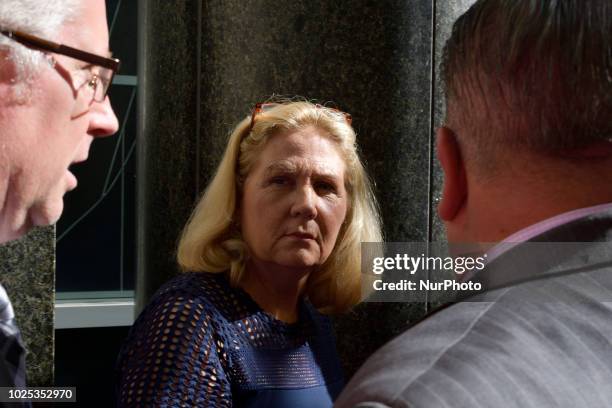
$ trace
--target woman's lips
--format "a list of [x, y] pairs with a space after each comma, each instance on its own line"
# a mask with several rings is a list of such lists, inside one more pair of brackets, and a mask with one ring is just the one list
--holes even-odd
[[311, 240], [315, 240], [315, 236], [313, 234], [296, 232], [297, 233], [293, 233], [287, 234], [287, 236], [292, 237], [298, 239]]

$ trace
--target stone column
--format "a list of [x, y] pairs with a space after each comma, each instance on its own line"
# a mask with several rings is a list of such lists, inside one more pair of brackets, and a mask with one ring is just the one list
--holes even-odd
[[[229, 132], [237, 121], [249, 113], [254, 104], [276, 94], [288, 96], [298, 95], [324, 102], [331, 101], [352, 115], [359, 142], [370, 173], [375, 181], [385, 225], [386, 241], [416, 241], [443, 240], [441, 225], [436, 219], [434, 197], [439, 194], [441, 178], [433, 156], [434, 126], [440, 122], [443, 110], [437, 70], [441, 46], [454, 18], [467, 7], [469, 0], [427, 0], [374, 2], [370, 1], [332, 2], [322, 0], [282, 2], [275, 0], [219, 0], [172, 2], [141, 0], [140, 122], [138, 240], [139, 277], [137, 286], [139, 306], [143, 305], [153, 292], [174, 270], [174, 251], [178, 235], [198, 194], [205, 188], [221, 158]], [[338, 346], [348, 378], [374, 350], [425, 314], [430, 306], [425, 302], [421, 304], [363, 304], [348, 315], [336, 317]]]
[[177, 271], [174, 256], [176, 243], [182, 227], [186, 221], [197, 193], [198, 109], [198, 51], [199, 1], [139, 0], [139, 40], [138, 77], [140, 82], [138, 89], [139, 118], [137, 134], [137, 271], [136, 285], [137, 310], [141, 309], [159, 286]]
[[[202, 189], [219, 162], [231, 126], [249, 113], [252, 106], [273, 94], [298, 95], [323, 101], [332, 101], [340, 108], [352, 114], [360, 145], [369, 170], [375, 181], [384, 219], [386, 239], [397, 241], [427, 241], [429, 228], [429, 177], [431, 138], [431, 84], [432, 2], [427, 0], [376, 2], [361, 0], [347, 2], [312, 1], [279, 3], [272, 0], [243, 1], [239, 0], [213, 0], [204, 2], [202, 17], [201, 133], [203, 147], [200, 151]], [[348, 376], [378, 347], [426, 312], [426, 304], [387, 304], [363, 304], [349, 315], [336, 317], [338, 348]]]
[[[433, 58], [434, 76], [433, 81], [434, 85], [433, 104], [433, 131], [443, 124], [445, 113], [444, 93], [441, 75], [440, 66], [442, 59], [443, 48], [447, 39], [449, 38], [454, 21], [470, 7], [477, 0], [435, 0], [435, 28], [433, 40], [434, 40], [433, 46], [434, 50]], [[433, 160], [432, 172], [433, 176], [431, 207], [432, 220], [431, 241], [438, 242], [446, 241], [443, 225], [437, 216], [436, 211], [437, 205], [441, 197], [441, 191], [443, 183], [443, 172], [437, 160]]]

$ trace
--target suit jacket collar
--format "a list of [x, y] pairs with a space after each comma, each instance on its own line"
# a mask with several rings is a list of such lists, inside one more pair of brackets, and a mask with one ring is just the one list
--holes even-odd
[[612, 210], [608, 209], [604, 211], [577, 219], [547, 231], [531, 239], [525, 243], [515, 246], [494, 260], [484, 269], [473, 276], [471, 281], [481, 283], [484, 290], [491, 290], [516, 285], [523, 282], [585, 272], [606, 266], [612, 266]]

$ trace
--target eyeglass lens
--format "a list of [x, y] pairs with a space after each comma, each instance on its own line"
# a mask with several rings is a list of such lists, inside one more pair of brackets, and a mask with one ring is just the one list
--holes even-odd
[[87, 81], [80, 87], [81, 91], [87, 93], [90, 103], [94, 102], [103, 102], [105, 99], [113, 77], [113, 73], [112, 70], [100, 67], [96, 67], [96, 71], [90, 72]]

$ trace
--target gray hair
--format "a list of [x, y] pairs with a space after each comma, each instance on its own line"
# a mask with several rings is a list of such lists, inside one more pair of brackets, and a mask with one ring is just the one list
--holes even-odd
[[445, 46], [442, 69], [446, 92], [448, 126], [457, 131], [459, 142], [472, 157], [477, 167], [492, 166], [492, 156], [501, 149], [526, 149], [533, 152], [554, 155], [567, 149], [575, 149], [612, 138], [612, 10], [612, 3], [608, 0], [480, 0], [455, 22], [450, 39]]
[[[82, 0], [0, 0], [0, 28], [7, 30], [18, 30], [50, 40], [56, 39], [59, 32], [64, 24], [74, 18], [77, 12]], [[14, 63], [16, 70], [16, 80], [20, 82], [31, 78], [38, 70], [43, 60], [43, 54], [29, 49], [3, 35], [0, 35], [0, 51], [5, 51], [9, 59]]]

